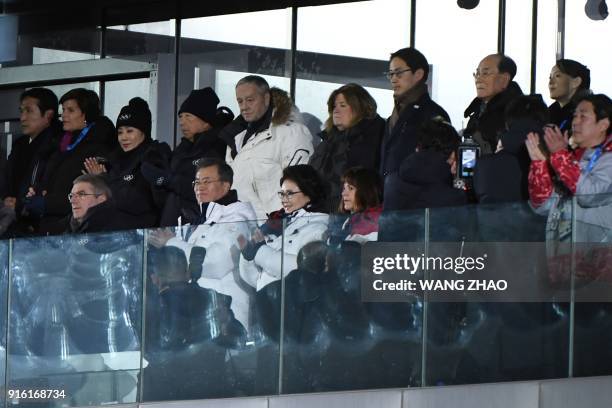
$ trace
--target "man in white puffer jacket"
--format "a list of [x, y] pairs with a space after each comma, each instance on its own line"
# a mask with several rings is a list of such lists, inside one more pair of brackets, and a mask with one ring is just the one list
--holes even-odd
[[246, 123], [246, 129], [237, 134], [230, 142], [226, 155], [226, 162], [232, 166], [235, 176], [234, 187], [238, 193], [239, 200], [251, 202], [259, 219], [265, 219], [267, 214], [280, 208], [281, 204], [277, 194], [279, 180], [285, 167], [301, 164], [307, 164], [310, 156], [313, 152], [312, 137], [308, 129], [301, 121], [301, 116], [285, 92], [275, 88], [271, 91], [267, 82], [260, 76], [251, 75], [240, 80], [236, 87], [236, 95], [242, 118]]
[[202, 273], [197, 282], [201, 286], [232, 297], [231, 309], [236, 319], [248, 330], [248, 320], [249, 300], [248, 295], [239, 282], [237, 267], [232, 258], [231, 249], [239, 235], [248, 233], [251, 220], [255, 220], [255, 213], [250, 203], [238, 202], [236, 191], [231, 189], [233, 178], [233, 172], [230, 166], [216, 158], [206, 158], [199, 161], [193, 185], [196, 199], [200, 207], [200, 213], [186, 225], [181, 225], [184, 220], [180, 219], [177, 235], [167, 230], [159, 230], [151, 233], [149, 242], [158, 248], [164, 245], [177, 247], [184, 250], [187, 258], [190, 259], [193, 248], [198, 247], [206, 249], [202, 265]]

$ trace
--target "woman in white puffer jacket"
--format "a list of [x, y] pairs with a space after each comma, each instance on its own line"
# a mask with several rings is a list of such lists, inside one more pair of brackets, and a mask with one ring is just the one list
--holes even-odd
[[[282, 275], [286, 277], [289, 273], [297, 268], [297, 254], [302, 247], [310, 242], [324, 239], [328, 225], [328, 216], [326, 212], [327, 185], [314, 168], [308, 165], [297, 165], [285, 168], [280, 182], [281, 190], [278, 192], [283, 208], [271, 214], [266, 222], [252, 234], [250, 240], [242, 235], [238, 237], [238, 245], [241, 249], [240, 268], [240, 275], [242, 279], [258, 291], [270, 283], [281, 279]], [[285, 226], [283, 231], [283, 221]]]

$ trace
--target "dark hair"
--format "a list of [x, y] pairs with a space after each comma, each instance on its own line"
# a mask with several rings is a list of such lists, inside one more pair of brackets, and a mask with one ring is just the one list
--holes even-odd
[[300, 165], [288, 166], [283, 170], [283, 174], [280, 180], [280, 186], [286, 180], [290, 180], [297, 184], [302, 193], [310, 198], [310, 204], [307, 206], [309, 211], [315, 212], [328, 212], [324, 209], [327, 208], [326, 201], [328, 189], [326, 182], [312, 166], [304, 164]]
[[79, 176], [73, 181], [73, 185], [76, 185], [78, 183], [88, 183], [93, 187], [95, 194], [105, 195], [108, 201], [112, 199], [112, 192], [106, 181], [102, 176], [90, 174], [84, 174]]
[[425, 56], [421, 52], [416, 49], [411, 47], [407, 47], [398, 50], [391, 54], [389, 60], [390, 61], [394, 58], [400, 58], [411, 68], [413, 73], [420, 68], [424, 71], [422, 82], [427, 81], [429, 73], [429, 64]]
[[58, 100], [56, 94], [52, 91], [46, 88], [32, 88], [23, 92], [20, 97], [20, 103], [27, 97], [37, 99], [37, 105], [39, 109], [41, 115], [44, 115], [46, 111], [51, 110], [53, 111], [52, 121], [56, 119], [58, 115]]
[[172, 282], [185, 282], [189, 280], [188, 264], [185, 252], [179, 248], [171, 246], [164, 246], [157, 251], [154, 271], [159, 279], [161, 284], [166, 284]]
[[508, 127], [514, 122], [519, 120], [530, 119], [542, 125], [542, 126], [549, 122], [549, 113], [548, 108], [540, 94], [533, 95], [522, 95], [513, 99], [505, 108], [505, 116], [506, 124]]
[[263, 77], [256, 75], [248, 75], [239, 80], [236, 85], [236, 88], [241, 85], [248, 84], [252, 84], [256, 86], [261, 94], [270, 93], [270, 87], [267, 81]]
[[351, 127], [358, 123], [363, 119], [372, 119], [376, 116], [377, 104], [373, 97], [368, 93], [366, 89], [359, 85], [354, 83], [349, 83], [333, 91], [330, 95], [327, 102], [329, 116], [325, 123], [325, 127], [328, 132], [332, 130], [334, 126], [333, 121], [333, 113], [335, 101], [338, 95], [342, 94], [353, 111], [353, 119], [349, 127]]
[[[362, 167], [354, 167], [345, 171], [341, 178], [341, 182], [350, 184], [356, 188], [355, 197], [355, 205], [358, 211], [363, 211], [368, 208], [375, 207], [381, 204], [383, 185], [382, 179], [379, 173], [371, 169], [367, 169]], [[347, 213], [341, 201], [338, 208], [339, 213]]]
[[517, 73], [517, 67], [515, 62], [511, 58], [506, 55], [502, 54], [493, 54], [500, 58], [497, 65], [499, 73], [508, 73], [512, 81]]
[[297, 255], [297, 265], [300, 271], [315, 274], [319, 274], [325, 272], [326, 266], [326, 261], [328, 253], [328, 246], [322, 241], [313, 241], [304, 245], [299, 251]]
[[443, 153], [446, 156], [450, 156], [452, 152], [456, 151], [460, 143], [460, 138], [457, 132], [452, 125], [440, 117], [437, 117], [424, 122], [421, 126], [417, 134], [417, 147], [422, 151], [429, 150]]
[[609, 135], [612, 131], [612, 100], [607, 96], [603, 94], [592, 94], [581, 97], [577, 102], [577, 104], [583, 101], [589, 102], [592, 104], [597, 121], [599, 121], [607, 118], [609, 121], [609, 125], [606, 134]]
[[59, 102], [61, 104], [69, 100], [75, 100], [80, 109], [85, 115], [85, 120], [88, 122], [92, 122], [98, 119], [101, 114], [100, 100], [96, 92], [83, 88], [76, 88], [69, 91], [62, 96]]
[[579, 77], [581, 81], [580, 85], [578, 86], [578, 90], [583, 90], [588, 91], [590, 88], [590, 70], [584, 65], [574, 60], [568, 59], [561, 59], [557, 60], [555, 66], [563, 73], [573, 78]]
[[233, 176], [234, 174], [232, 168], [223, 160], [219, 158], [213, 157], [198, 159], [196, 167], [196, 174], [199, 170], [214, 166], [216, 167], [219, 176], [219, 180], [223, 182], [228, 182], [231, 186], [233, 183]]

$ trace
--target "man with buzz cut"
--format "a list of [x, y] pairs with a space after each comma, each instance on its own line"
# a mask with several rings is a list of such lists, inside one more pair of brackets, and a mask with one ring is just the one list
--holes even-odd
[[235, 176], [234, 186], [241, 201], [251, 202], [259, 219], [265, 219], [266, 215], [282, 207], [277, 193], [283, 169], [288, 166], [307, 163], [310, 156], [313, 152], [312, 137], [307, 127], [303, 124], [299, 113], [286, 92], [275, 88], [271, 90], [266, 80], [260, 76], [250, 75], [241, 79], [236, 86], [236, 97], [246, 128], [229, 140], [226, 156], [226, 161], [233, 169]]

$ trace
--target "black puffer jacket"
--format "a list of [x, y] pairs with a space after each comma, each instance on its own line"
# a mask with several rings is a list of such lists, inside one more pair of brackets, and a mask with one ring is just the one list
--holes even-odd
[[180, 144], [173, 150], [170, 165], [170, 182], [164, 188], [168, 193], [162, 213], [161, 220], [161, 226], [172, 226], [177, 225], [177, 219], [181, 214], [183, 209], [190, 210], [187, 212], [197, 212], [198, 210], [194, 192], [192, 185], [198, 160], [208, 157], [212, 157], [224, 159], [227, 146], [218, 136], [220, 128], [213, 128], [205, 132], [195, 135], [193, 143], [184, 137]]
[[384, 210], [406, 210], [424, 208], [431, 208], [451, 206], [460, 206], [467, 203], [467, 197], [463, 191], [452, 187], [452, 176], [447, 159], [442, 153], [431, 151], [421, 151], [413, 154], [404, 160], [396, 177], [390, 177], [385, 180], [385, 189]]
[[473, 182], [475, 193], [479, 202], [485, 204], [490, 204], [517, 201], [525, 201], [529, 199], [528, 188], [528, 177], [530, 161], [525, 144], [528, 132], [542, 132], [542, 124], [532, 120], [520, 120], [513, 123], [510, 129], [501, 135], [503, 150], [497, 153], [480, 158], [476, 165]]
[[[41, 233], [61, 233], [62, 231], [54, 231], [47, 229], [46, 225], [50, 225], [70, 214], [71, 208], [67, 196], [71, 190], [74, 179], [81, 175], [84, 168], [84, 160], [89, 157], [105, 156], [118, 145], [116, 131], [112, 122], [107, 117], [103, 116], [94, 122], [95, 124], [81, 141], [72, 149], [64, 152], [56, 151], [49, 160], [45, 174], [42, 189], [47, 192], [44, 198], [45, 204], [44, 218], [41, 222]], [[76, 141], [81, 132], [72, 132], [72, 142]]]
[[113, 197], [117, 210], [122, 213], [125, 223], [124, 228], [130, 229], [155, 227], [159, 225], [160, 216], [166, 197], [166, 192], [150, 185], [141, 173], [141, 166], [144, 160], [156, 166], [167, 167], [171, 156], [171, 150], [167, 144], [147, 139], [133, 150], [126, 152], [119, 148], [109, 155], [109, 165], [105, 176], [113, 193]]
[[487, 103], [483, 106], [482, 100], [478, 98], [474, 99], [467, 108], [464, 113], [464, 117], [470, 118], [463, 134], [471, 136], [481, 147], [481, 155], [489, 154], [495, 151], [500, 135], [505, 129], [505, 108], [512, 100], [519, 96], [524, 95], [519, 85], [513, 81], [505, 90], [495, 96]]
[[336, 212], [338, 206], [342, 189], [341, 178], [344, 172], [351, 167], [359, 166], [378, 171], [380, 158], [380, 149], [385, 127], [385, 121], [377, 114], [373, 119], [364, 119], [352, 127], [344, 131], [340, 131], [335, 128], [329, 133], [323, 131], [321, 135], [322, 141], [316, 148], [308, 163], [321, 173], [330, 184], [331, 191], [328, 211]]

